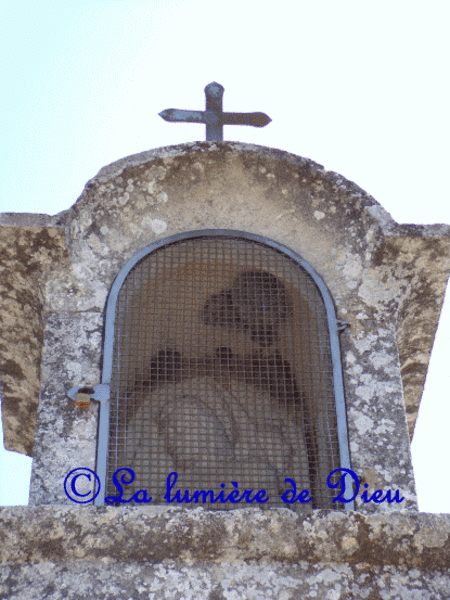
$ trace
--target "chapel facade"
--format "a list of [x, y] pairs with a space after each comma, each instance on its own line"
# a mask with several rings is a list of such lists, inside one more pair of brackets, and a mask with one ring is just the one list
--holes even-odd
[[[24, 540], [22, 547], [4, 550], [7, 564], [50, 561], [65, 582], [79, 567], [96, 580], [88, 561], [105, 559], [101, 569], [122, 594], [130, 589], [111, 563], [125, 562], [158, 598], [164, 577], [176, 591], [178, 574], [187, 572], [200, 597], [220, 599], [240, 587], [247, 571], [259, 580], [264, 559], [270, 578], [258, 584], [266, 597], [279, 597], [277, 585], [301, 594], [334, 589], [322, 576], [330, 567], [341, 587], [353, 585], [355, 590], [378, 590], [385, 575], [393, 581], [400, 572], [414, 585], [401, 562], [413, 566], [436, 586], [450, 549], [450, 522], [443, 517], [437, 533], [432, 517], [418, 514], [410, 443], [449, 270], [449, 226], [398, 225], [374, 199], [351, 182], [309, 160], [273, 149], [230, 142], [199, 142], [140, 153], [103, 168], [71, 208], [57, 215], [1, 215], [2, 268], [11, 283], [1, 291], [7, 317], [1, 332], [3, 421], [6, 448], [34, 455], [29, 508], [2, 509], [2, 517]], [[47, 581], [39, 570], [15, 567], [19, 578]], [[45, 520], [52, 543], [35, 545]], [[72, 486], [68, 474], [79, 468], [89, 469]], [[112, 476], [119, 470], [124, 493], [121, 498]], [[56, 509], [63, 537], [48, 520]], [[290, 502], [302, 489], [310, 492], [296, 502]], [[334, 502], [345, 481], [346, 493]], [[88, 471], [99, 477], [96, 489]], [[82, 503], [70, 498], [71, 488]], [[93, 540], [90, 547], [79, 532]]]

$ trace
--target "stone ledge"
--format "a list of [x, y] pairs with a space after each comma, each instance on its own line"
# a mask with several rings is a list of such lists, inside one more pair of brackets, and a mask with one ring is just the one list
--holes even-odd
[[300, 514], [284, 509], [246, 509], [231, 511], [206, 511], [201, 508], [191, 510], [163, 506], [118, 508], [70, 507], [60, 506], [0, 508], [0, 563], [72, 562], [89, 560], [142, 562], [159, 563], [165, 560], [212, 561], [270, 561], [296, 563], [300, 561], [345, 564], [364, 563], [368, 565], [396, 565], [424, 570], [444, 569], [450, 567], [450, 515], [404, 512], [370, 515], [354, 512], [321, 510]]

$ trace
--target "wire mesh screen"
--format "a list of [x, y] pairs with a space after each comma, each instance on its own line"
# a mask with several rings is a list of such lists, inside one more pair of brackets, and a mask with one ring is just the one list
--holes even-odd
[[[264, 244], [243, 238], [210, 235], [205, 237], [176, 241], [149, 254], [134, 266], [124, 281], [117, 300], [111, 393], [110, 426], [107, 472], [107, 495], [118, 494], [111, 482], [112, 474], [119, 468], [132, 468], [136, 479], [127, 486], [124, 497], [129, 498], [139, 490], [148, 490], [155, 503], [166, 504], [167, 478], [172, 471], [179, 474], [171, 496], [179, 489], [181, 498], [198, 490], [213, 490], [215, 496], [224, 489], [224, 497], [238, 486], [239, 491], [264, 489], [270, 500], [259, 507], [287, 506], [280, 497], [290, 487], [284, 478], [294, 479], [298, 491], [309, 489], [314, 501], [296, 508], [307, 510], [314, 507], [331, 508], [336, 491], [327, 488], [326, 479], [331, 470], [340, 467], [332, 368], [327, 317], [322, 298], [312, 277], [289, 256]], [[237, 508], [249, 504], [205, 503], [207, 509]]]

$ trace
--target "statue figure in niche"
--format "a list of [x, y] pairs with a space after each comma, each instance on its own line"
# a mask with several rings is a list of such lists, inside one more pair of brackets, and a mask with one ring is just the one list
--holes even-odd
[[[204, 293], [209, 290], [192, 286], [197, 292], [189, 310], [183, 310], [184, 318], [172, 313], [168, 293], [165, 301], [167, 332], [159, 337], [168, 342], [155, 351], [147, 365], [136, 379], [126, 410], [126, 419], [123, 465], [134, 469], [137, 478], [129, 491], [129, 497], [139, 489], [149, 489], [154, 502], [164, 503], [167, 475], [175, 470], [179, 474], [176, 489], [193, 491], [199, 489], [220, 491], [220, 484], [224, 482], [227, 491], [232, 491], [231, 482], [238, 482], [240, 489], [265, 489], [271, 500], [265, 506], [280, 505], [280, 497], [289, 486], [284, 481], [287, 476], [296, 480], [298, 490], [309, 489], [314, 498], [317, 475], [317, 447], [314, 429], [295, 368], [283, 350], [283, 331], [290, 327], [291, 305], [289, 294], [279, 278], [264, 270], [242, 271], [217, 293]], [[178, 338], [169, 331], [172, 318], [178, 320]], [[315, 506], [314, 501], [298, 508], [309, 509]], [[197, 336], [193, 343], [193, 331]]]

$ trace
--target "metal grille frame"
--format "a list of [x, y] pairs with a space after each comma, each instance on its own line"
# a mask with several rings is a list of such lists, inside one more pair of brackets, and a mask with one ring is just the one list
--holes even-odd
[[[111, 385], [114, 375], [114, 350], [118, 334], [116, 317], [119, 295], [129, 274], [137, 265], [157, 251], [181, 242], [212, 239], [221, 239], [244, 240], [275, 251], [292, 261], [310, 277], [318, 291], [324, 306], [328, 328], [329, 351], [332, 369], [332, 382], [334, 397], [336, 433], [339, 455], [339, 464], [335, 464], [334, 468], [350, 468], [350, 462], [345, 403], [338, 329], [335, 309], [331, 294], [322, 279], [304, 259], [287, 247], [267, 238], [246, 232], [231, 230], [200, 230], [178, 234], [156, 242], [144, 248], [130, 259], [119, 272], [112, 286], [107, 300], [104, 336], [102, 384]], [[97, 473], [101, 482], [101, 490], [95, 501], [98, 506], [104, 505], [104, 499], [107, 494], [107, 468], [110, 439], [110, 423], [111, 399], [101, 404], [100, 412], [97, 458]], [[355, 503], [351, 502], [337, 508], [353, 509]], [[209, 508], [224, 508], [220, 505]], [[245, 505], [241, 504], [233, 507], [238, 508]], [[218, 480], [215, 490], [218, 492]]]

